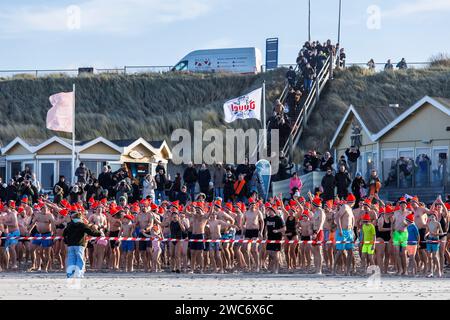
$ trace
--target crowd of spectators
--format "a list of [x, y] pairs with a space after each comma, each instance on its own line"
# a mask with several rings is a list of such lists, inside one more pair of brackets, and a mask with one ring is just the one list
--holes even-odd
[[[134, 203], [143, 199], [151, 199], [158, 204], [164, 201], [177, 201], [184, 205], [190, 201], [194, 201], [200, 193], [209, 203], [220, 196], [225, 202], [246, 202], [249, 197], [255, 193], [262, 195], [266, 193], [262, 178], [254, 164], [250, 164], [246, 158], [245, 163], [237, 165], [225, 165], [218, 163], [209, 166], [204, 163], [196, 167], [191, 161], [182, 173], [177, 172], [173, 178], [167, 172], [161, 160], [156, 167], [154, 175], [148, 174], [142, 179], [132, 176], [125, 164], [119, 170], [113, 171], [109, 165], [105, 165], [97, 178], [82, 162], [75, 172], [76, 183], [70, 184], [65, 176], [61, 175], [51, 191], [42, 189], [40, 183], [33, 172], [28, 167], [22, 172], [17, 173], [14, 178], [10, 180], [9, 184], [3, 183], [0, 176], [0, 201], [5, 202], [14, 201], [19, 205], [24, 197], [29, 204], [36, 203], [41, 196], [50, 197], [58, 205], [65, 201], [71, 203], [86, 202], [90, 200], [99, 201], [103, 199], [121, 204]], [[275, 179], [288, 179], [291, 165], [281, 153], [280, 162], [280, 168]]]
[[296, 67], [290, 66], [286, 74], [286, 78], [288, 85], [288, 90], [284, 101], [275, 100], [272, 116], [268, 118], [267, 125], [269, 136], [269, 147], [270, 145], [270, 132], [274, 129], [279, 129], [279, 145], [281, 150], [288, 140], [289, 136], [299, 114], [307, 94], [311, 91], [313, 82], [317, 75], [324, 66], [326, 59], [332, 54], [335, 58], [337, 54], [336, 67], [345, 67], [345, 62], [346, 56], [343, 48], [339, 48], [339, 44], [334, 45], [328, 40], [324, 44], [319, 41], [305, 42], [300, 50], [296, 59]]

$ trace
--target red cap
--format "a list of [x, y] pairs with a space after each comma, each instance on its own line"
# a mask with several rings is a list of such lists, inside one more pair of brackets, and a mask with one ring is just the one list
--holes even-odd
[[299, 196], [298, 202], [301, 204], [305, 203], [306, 199], [302, 196], [300, 198]]
[[308, 209], [311, 207], [311, 203], [309, 202], [305, 202], [305, 208], [309, 208]]
[[272, 205], [268, 202], [266, 202], [264, 206], [267, 208], [271, 206]]
[[250, 204], [256, 203], [255, 202], [253, 198], [249, 198], [248, 201], [249, 205]]
[[110, 208], [109, 211], [110, 215], [112, 216], [118, 213], [119, 211], [117, 207], [114, 206]]
[[329, 200], [325, 202], [325, 206], [329, 208], [330, 210], [333, 206], [333, 200]]
[[412, 214], [410, 214], [406, 216], [406, 220], [408, 220], [410, 222], [414, 222], [414, 214], [410, 213]]
[[165, 212], [163, 207], [159, 207], [158, 210], [158, 214], [161, 214], [159, 215], [164, 214], [164, 212]]
[[153, 203], [151, 205], [151, 210], [153, 211], [158, 209], [158, 205], [157, 205]]
[[64, 200], [60, 200], [62, 201], [60, 202], [62, 206], [67, 208], [70, 204], [66, 199], [62, 199]]
[[364, 205], [366, 205], [370, 207], [372, 204], [372, 203], [371, 199], [367, 198], [364, 200], [363, 206]]
[[398, 202], [399, 204], [402, 203], [406, 203], [407, 202], [405, 198], [403, 197], [401, 197]]
[[445, 205], [446, 209], [449, 210], [450, 210], [450, 202], [446, 202]]
[[285, 210], [289, 211], [291, 208], [289, 205], [286, 205], [285, 208]]
[[385, 213], [390, 213], [394, 212], [394, 208], [391, 206], [389, 205], [385, 207]]
[[23, 207], [19, 207], [17, 211], [19, 212], [17, 213], [21, 213], [25, 210], [24, 209]]
[[231, 202], [227, 202], [225, 205], [225, 207], [231, 211], [233, 211], [233, 204]]
[[222, 201], [220, 200], [216, 200], [215, 202], [214, 200], [214, 205], [220, 208], [222, 204]]
[[362, 218], [363, 221], [370, 221], [371, 219], [370, 215], [366, 213], [366, 214], [363, 215]]
[[131, 207], [131, 211], [133, 212], [137, 212], [137, 214], [140, 210], [139, 205], [134, 205]]
[[63, 216], [67, 216], [68, 214], [68, 210], [66, 209], [61, 209], [59, 212], [59, 214]]
[[320, 198], [316, 197], [313, 199], [313, 205], [317, 207], [321, 207], [322, 203]]
[[11, 200], [10, 200], [8, 204], [10, 207], [15, 208], [16, 206], [16, 205], [15, 201]]
[[379, 213], [384, 213], [385, 212], [385, 208], [383, 207], [379, 207]]
[[134, 219], [135, 219], [133, 215], [129, 214], [125, 214], [127, 215], [123, 215], [125, 216], [123, 217], [129, 220], [134, 221]]
[[415, 203], [419, 204], [419, 200], [418, 196], [415, 196], [411, 198], [411, 202], [415, 202]]
[[244, 203], [240, 202], [239, 202], [235, 205], [243, 212], [247, 211], [246, 210], [246, 207]]
[[22, 198], [21, 202], [24, 203], [28, 203], [28, 199], [29, 198], [25, 197], [23, 198]]
[[348, 195], [346, 201], [349, 202], [354, 202], [356, 201], [356, 197], [351, 193], [349, 194]]
[[297, 205], [297, 202], [296, 201], [291, 199], [289, 202], [290, 207], [291, 206], [293, 206]]
[[103, 198], [99, 201], [103, 204], [107, 204], [107, 198]]
[[94, 201], [94, 197], [90, 197], [88, 201], [90, 205], [91, 203], [91, 205], [94, 204], [95, 200]]

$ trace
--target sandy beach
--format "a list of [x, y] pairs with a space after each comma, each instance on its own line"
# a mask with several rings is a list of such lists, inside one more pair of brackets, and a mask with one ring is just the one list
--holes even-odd
[[231, 274], [179, 275], [163, 273], [153, 274], [135, 273], [131, 274], [117, 273], [87, 273], [84, 279], [76, 282], [69, 282], [62, 273], [11, 273], [0, 273], [0, 300], [17, 299], [24, 300], [46, 299], [55, 300], [79, 299], [83, 300], [112, 299], [122, 300], [131, 299], [188, 299], [208, 299], [219, 300], [242, 299], [311, 299], [315, 300], [338, 299], [416, 299], [420, 300], [429, 299], [450, 299], [450, 278], [433, 279], [389, 276], [383, 276], [378, 280], [372, 281], [366, 277], [323, 276], [300, 274], [280, 274], [276, 275], [268, 274]]

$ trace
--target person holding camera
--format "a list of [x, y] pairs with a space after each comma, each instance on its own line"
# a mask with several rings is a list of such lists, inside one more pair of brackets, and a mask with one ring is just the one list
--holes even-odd
[[127, 181], [128, 180], [124, 179], [120, 181], [116, 187], [116, 191], [115, 198], [117, 203], [121, 202], [120, 201], [120, 198], [125, 197], [123, 198], [128, 199], [128, 194], [129, 194], [131, 190], [131, 186], [130, 185]]

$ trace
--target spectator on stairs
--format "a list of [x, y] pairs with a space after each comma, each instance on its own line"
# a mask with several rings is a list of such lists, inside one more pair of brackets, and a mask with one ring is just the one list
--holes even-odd
[[312, 88], [312, 84], [315, 76], [315, 71], [309, 63], [308, 63], [302, 73], [302, 74], [304, 81], [304, 87], [306, 92], [310, 92]]
[[293, 68], [294, 67], [290, 66], [289, 69], [286, 74], [286, 78], [291, 88], [295, 87], [296, 81], [296, 73]]
[[274, 110], [273, 116], [269, 118], [267, 126], [270, 138], [270, 131], [274, 129], [279, 129], [279, 144], [281, 150], [287, 141], [289, 137], [291, 129], [290, 122], [288, 117], [284, 111], [284, 106], [278, 100]]
[[296, 119], [301, 109], [302, 105], [301, 103], [302, 93], [300, 90], [297, 90], [291, 89], [289, 93], [286, 98], [286, 104], [287, 104], [289, 108], [289, 112], [288, 114], [290, 119]]

